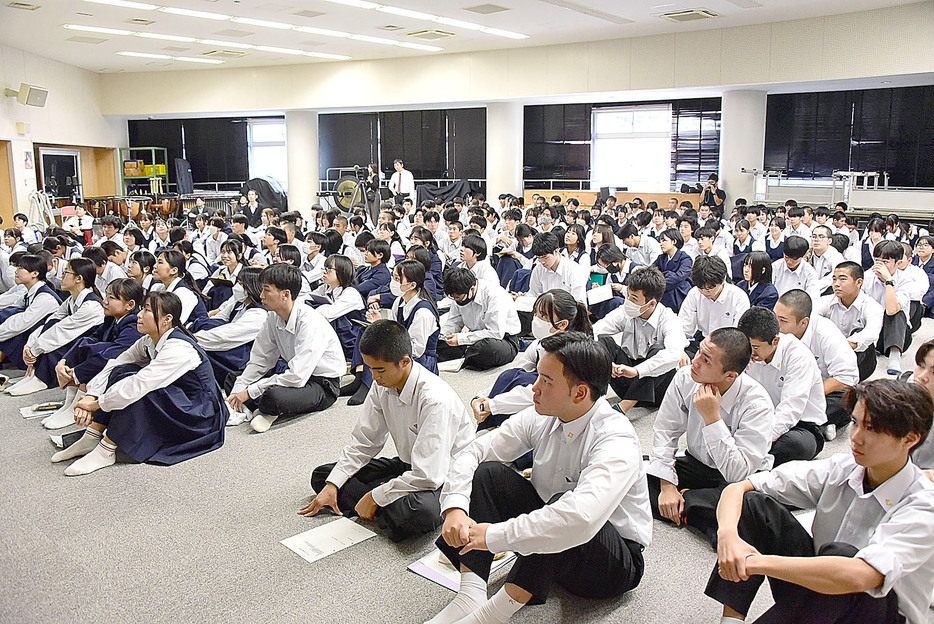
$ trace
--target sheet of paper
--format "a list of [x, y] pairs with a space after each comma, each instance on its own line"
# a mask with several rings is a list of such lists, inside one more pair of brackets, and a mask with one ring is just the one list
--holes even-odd
[[[440, 552], [437, 548], [408, 566], [409, 570], [427, 579], [455, 592], [459, 591], [460, 573], [450, 565], [440, 561]], [[494, 560], [491, 566], [491, 575], [495, 572], [515, 559], [515, 553], [509, 552]]]
[[327, 556], [375, 536], [374, 532], [348, 518], [338, 518], [331, 522], [283, 540], [279, 542], [309, 562], [314, 562]]
[[456, 359], [438, 363], [439, 372], [459, 372], [462, 368], [464, 364], [464, 357]]
[[537, 298], [531, 295], [522, 295], [515, 300], [516, 310], [519, 312], [525, 312], [532, 313], [534, 309], [534, 305]]
[[613, 295], [612, 287], [609, 283], [605, 285], [596, 287], [591, 289], [587, 294], [588, 304], [591, 305], [610, 300]]
[[36, 404], [28, 407], [18, 408], [23, 418], [30, 419], [52, 415], [53, 411], [36, 411], [35, 407], [40, 404]]

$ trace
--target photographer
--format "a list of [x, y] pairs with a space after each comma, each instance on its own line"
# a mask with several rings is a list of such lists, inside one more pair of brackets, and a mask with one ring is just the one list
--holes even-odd
[[708, 177], [706, 186], [704, 187], [702, 199], [699, 205], [708, 206], [712, 208], [723, 206], [726, 198], [726, 194], [723, 190], [718, 188], [718, 175], [712, 172]]

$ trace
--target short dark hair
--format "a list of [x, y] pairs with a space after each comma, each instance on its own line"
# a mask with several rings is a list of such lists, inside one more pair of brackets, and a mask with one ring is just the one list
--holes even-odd
[[356, 283], [356, 276], [352, 261], [346, 256], [339, 254], [335, 254], [328, 257], [325, 262], [325, 267], [333, 269], [336, 273], [339, 285], [344, 288], [352, 286]]
[[296, 245], [288, 244], [284, 244], [277, 247], [277, 252], [281, 261], [292, 264], [294, 266], [302, 267], [302, 256], [301, 252]]
[[533, 256], [542, 256], [554, 253], [560, 248], [560, 242], [557, 236], [551, 232], [544, 232], [535, 235], [531, 248]]
[[122, 221], [119, 216], [109, 214], [101, 218], [101, 225], [103, 226], [110, 225], [114, 227], [119, 230], [122, 226]]
[[116, 278], [107, 285], [107, 289], [116, 297], [128, 303], [135, 302], [134, 311], [138, 311], [143, 304], [144, 296], [142, 285], [133, 278]]
[[83, 257], [75, 257], [68, 262], [68, 266], [75, 275], [82, 278], [84, 287], [90, 289], [94, 287], [97, 274], [95, 264], [90, 260]]
[[570, 384], [584, 383], [591, 389], [591, 399], [595, 401], [606, 394], [612, 370], [612, 359], [605, 347], [590, 336], [582, 332], [562, 332], [545, 337], [539, 343], [546, 352], [555, 356], [563, 365], [565, 377]]
[[453, 267], [444, 272], [443, 285], [445, 294], [449, 296], [457, 296], [466, 295], [475, 284], [477, 284], [477, 279], [473, 272], [466, 268], [462, 267]]
[[621, 240], [635, 236], [639, 236], [639, 232], [637, 228], [632, 222], [626, 224], [618, 231], [617, 235]]
[[721, 364], [725, 372], [731, 372], [743, 373], [750, 361], [752, 352], [748, 337], [737, 328], [725, 327], [713, 331], [709, 337], [710, 341], [722, 351]]
[[17, 266], [29, 272], [36, 272], [39, 281], [46, 281], [46, 277], [48, 269], [48, 263], [46, 260], [35, 254], [24, 254], [19, 260]]
[[288, 242], [287, 234], [283, 228], [275, 226], [271, 226], [266, 229], [266, 234], [270, 235], [280, 244], [284, 244]]
[[846, 270], [852, 279], [863, 279], [865, 273], [863, 268], [859, 263], [851, 261], [844, 261], [837, 265], [834, 270], [842, 269]]
[[693, 283], [696, 287], [708, 289], [724, 283], [727, 275], [727, 267], [721, 258], [714, 256], [699, 255], [694, 262], [691, 271], [691, 278]]
[[293, 301], [296, 299], [301, 289], [303, 277], [299, 268], [287, 263], [275, 263], [264, 268], [260, 276], [261, 284], [268, 284], [280, 290], [288, 290]]
[[89, 246], [84, 249], [82, 253], [82, 257], [88, 258], [98, 267], [104, 266], [108, 261], [108, 255], [100, 246]]
[[921, 439], [910, 451], [917, 449], [927, 437], [931, 429], [934, 412], [934, 401], [926, 388], [919, 384], [891, 379], [878, 379], [855, 385], [846, 391], [841, 405], [851, 414], [860, 400], [864, 401], [866, 417], [874, 430], [899, 438], [903, 438], [911, 433], [918, 433]]
[[107, 255], [108, 259], [112, 256], [119, 251], [125, 249], [115, 241], [107, 240], [101, 243], [100, 246], [104, 251]]
[[873, 257], [885, 260], [901, 260], [904, 255], [904, 249], [901, 244], [896, 241], [888, 240], [883, 240], [878, 243], [873, 251]]
[[140, 266], [142, 270], [148, 268], [151, 272], [154, 267], [156, 260], [155, 256], [150, 252], [146, 250], [139, 250], [132, 253], [130, 257], [131, 262], [137, 262]]
[[772, 310], [761, 306], [753, 306], [745, 312], [740, 318], [737, 324], [737, 329], [741, 331], [749, 340], [755, 339], [770, 343], [780, 334], [780, 326], [777, 318]]
[[800, 218], [804, 217], [805, 213], [804, 209], [796, 205], [789, 207], [787, 211], [787, 216], [790, 218], [796, 218], [794, 217]]
[[479, 260], [484, 260], [487, 256], [487, 243], [480, 235], [476, 234], [465, 237], [462, 244], [463, 247], [469, 249], [474, 252]]
[[783, 256], [795, 259], [803, 258], [810, 248], [809, 241], [803, 237], [795, 235], [791, 235], [785, 239], [783, 246]]
[[392, 256], [391, 253], [391, 246], [389, 242], [382, 239], [374, 238], [367, 243], [365, 249], [372, 254], [380, 259], [381, 263], [388, 263]]
[[844, 234], [840, 233], [834, 233], [831, 237], [831, 245], [838, 251], [842, 254], [846, 251], [850, 244], [849, 237]]
[[630, 273], [627, 284], [629, 291], [638, 291], [642, 292], [647, 301], [653, 299], [659, 303], [666, 290], [666, 280], [664, 274], [655, 266], [639, 267]]
[[717, 235], [717, 231], [713, 227], [705, 225], [705, 226], [698, 228], [694, 233], [695, 238], [701, 239], [702, 238], [709, 238], [714, 239]]
[[743, 262], [744, 265], [751, 265], [751, 284], [771, 283], [772, 279], [772, 260], [768, 253], [763, 251], [753, 251], [748, 254]]
[[659, 234], [659, 239], [664, 238], [669, 240], [674, 243], [677, 249], [681, 249], [684, 244], [684, 240], [680, 233], [677, 229], [673, 228], [668, 228]]
[[802, 319], [811, 317], [813, 305], [810, 297], [807, 292], [801, 289], [790, 289], [780, 296], [777, 302], [791, 309], [794, 314], [796, 322], [800, 322]]
[[387, 319], [380, 319], [369, 325], [362, 334], [359, 341], [359, 347], [360, 353], [381, 361], [399, 364], [405, 356], [411, 357], [412, 353], [411, 338], [405, 327], [396, 321]]

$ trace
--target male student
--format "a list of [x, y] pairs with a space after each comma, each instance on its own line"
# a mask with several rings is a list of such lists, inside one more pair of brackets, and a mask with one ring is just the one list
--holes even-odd
[[463, 243], [463, 224], [457, 220], [447, 222], [447, 232], [448, 236], [439, 243], [439, 251], [445, 258], [448, 265], [459, 262], [461, 258], [461, 247]]
[[[934, 485], [910, 459], [910, 451], [922, 443], [930, 431], [934, 404], [928, 392], [915, 384], [883, 379], [860, 384], [847, 393], [845, 405], [852, 414], [850, 433], [851, 454], [839, 454], [823, 460], [791, 463], [731, 485], [723, 492], [718, 509], [719, 556], [704, 593], [724, 605], [722, 624], [742, 623], [764, 578], [768, 577], [775, 604], [755, 622], [762, 624], [797, 622], [829, 624], [922, 624], [929, 621], [929, 607], [934, 589]], [[814, 509], [815, 513], [810, 534], [787, 509], [792, 508]]]
[[826, 422], [826, 403], [820, 371], [811, 352], [793, 335], [780, 333], [780, 325], [773, 311], [762, 307], [753, 307], [745, 313], [738, 324], [738, 328], [749, 338], [752, 350], [752, 362], [745, 372], [768, 392], [775, 409], [771, 432], [773, 465], [779, 465], [788, 461], [813, 459], [823, 448], [824, 440], [820, 429]]
[[[604, 400], [612, 365], [607, 351], [584, 333], [570, 332], [548, 336], [540, 342], [544, 352], [538, 364], [538, 378], [533, 387], [534, 405], [509, 418], [502, 426], [481, 437], [456, 456], [442, 492], [441, 505], [445, 525], [436, 544], [461, 573], [459, 594], [428, 624], [477, 624], [504, 623], [525, 604], [543, 604], [555, 582], [574, 594], [589, 598], [611, 598], [634, 588], [640, 582], [644, 566], [642, 551], [651, 541], [651, 522], [640, 444], [632, 425]], [[487, 583], [494, 554], [513, 550], [518, 555], [504, 587], [487, 600]], [[529, 481], [506, 464], [532, 451], [533, 467]]]
[[[234, 384], [228, 399], [231, 410], [249, 415], [245, 408], [255, 413], [249, 425], [258, 433], [266, 432], [279, 416], [294, 415], [323, 410], [335, 402], [339, 393], [339, 380], [346, 370], [345, 358], [341, 344], [332, 326], [320, 313], [296, 299], [301, 289], [303, 280], [300, 269], [288, 263], [278, 263], [267, 266], [259, 276], [263, 285], [261, 300], [269, 314], [254, 341], [249, 362]], [[281, 357], [289, 367], [284, 372], [267, 376]]]
[[[410, 536], [432, 531], [441, 524], [440, 503], [441, 487], [449, 471], [451, 460], [474, 440], [475, 424], [460, 398], [448, 384], [413, 360], [411, 338], [403, 325], [392, 320], [377, 320], [362, 333], [359, 345], [360, 352], [376, 383], [371, 387], [351, 436], [351, 442], [343, 450], [337, 462], [317, 467], [311, 474], [311, 484], [318, 496], [299, 512], [310, 517], [327, 506], [340, 515], [357, 515], [366, 521], [374, 519], [392, 541], [400, 541]], [[385, 445], [387, 437], [391, 437], [398, 456], [392, 459], [376, 457]]]
[[831, 293], [833, 273], [837, 265], [844, 261], [843, 255], [830, 245], [833, 233], [830, 227], [825, 225], [817, 225], [812, 229], [811, 238], [811, 245], [812, 249], [811, 262], [817, 276], [817, 285], [816, 290], [822, 295]]
[[488, 251], [488, 243], [478, 233], [474, 232], [464, 237], [460, 253], [462, 262], [464, 266], [474, 273], [478, 280], [491, 282], [499, 285], [499, 279], [495, 271], [491, 265], [487, 257]]
[[[731, 267], [731, 261], [729, 253], [726, 246], [716, 244], [715, 242], [718, 237], [718, 230], [711, 226], [705, 226], [700, 228], [695, 232], [698, 248], [698, 253], [695, 262], [702, 257], [716, 257], [721, 259], [727, 267]], [[710, 219], [711, 224], [716, 220]], [[732, 241], [729, 245], [732, 246]]]
[[809, 249], [808, 239], [795, 235], [791, 235], [786, 238], [783, 245], [783, 258], [774, 261], [772, 267], [772, 281], [779, 295], [789, 290], [796, 288], [804, 290], [816, 301], [820, 295], [818, 284], [817, 274], [813, 267], [803, 259]]
[[439, 341], [437, 350], [439, 362], [464, 357], [464, 367], [479, 370], [485, 370], [511, 362], [518, 352], [518, 341], [516, 337], [522, 328], [512, 298], [498, 283], [478, 279], [470, 270], [462, 267], [453, 267], [446, 271], [444, 277], [444, 292], [454, 303], [442, 321], [440, 330], [443, 341]]
[[560, 246], [558, 237], [553, 232], [543, 232], [535, 236], [532, 245], [532, 253], [538, 259], [531, 272], [528, 294], [533, 297], [537, 297], [541, 294], [555, 288], [566, 290], [577, 300], [586, 304], [586, 286], [589, 276], [586, 270], [570, 259], [562, 258], [559, 250]]
[[[653, 445], [647, 468], [649, 490], [653, 516], [680, 525], [682, 521], [702, 531], [712, 544], [716, 544], [716, 524], [714, 511], [720, 490], [726, 483], [739, 482], [757, 471], [771, 468], [771, 431], [774, 412], [772, 401], [764, 388], [744, 372], [752, 355], [748, 337], [736, 328], [720, 328], [704, 339], [690, 367], [683, 367], [678, 370], [662, 402], [653, 426]], [[675, 457], [682, 436], [686, 436], [687, 453], [681, 457]]]
[[910, 337], [908, 316], [910, 307], [909, 283], [897, 269], [897, 263], [902, 259], [904, 251], [900, 243], [882, 239], [873, 250], [874, 262], [871, 269], [865, 274], [862, 291], [884, 307], [883, 325], [877, 347], [883, 354], [888, 355], [887, 372], [891, 375], [897, 375], [901, 373], [900, 356], [910, 342]]
[[828, 318], [812, 313], [812, 301], [805, 291], [795, 289], [785, 293], [777, 302], [774, 311], [782, 333], [794, 335], [811, 353], [821, 373], [826, 404], [827, 421], [821, 430], [826, 440], [835, 439], [837, 427], [845, 427], [849, 422], [849, 414], [841, 407], [844, 392], [858, 383], [859, 373], [856, 354], [840, 329]]
[[635, 263], [645, 267], [652, 266], [655, 261], [661, 253], [661, 249], [657, 240], [651, 236], [643, 235], [640, 234], [637, 227], [634, 223], [628, 223], [621, 228], [617, 234], [620, 239], [621, 243], [627, 247], [627, 256]]
[[721, 258], [699, 255], [692, 266], [691, 277], [693, 286], [684, 300], [678, 314], [684, 334], [691, 342], [681, 360], [681, 365], [687, 365], [705, 336], [722, 327], [735, 327], [742, 314], [749, 309], [749, 298], [739, 287], [727, 282], [727, 265]]
[[613, 370], [610, 384], [621, 401], [615, 407], [624, 414], [639, 402], [658, 405], [671, 382], [679, 360], [688, 344], [678, 318], [670, 309], [659, 303], [665, 292], [665, 277], [655, 266], [637, 268], [629, 276], [625, 304], [612, 311], [594, 325], [594, 334], [609, 352], [613, 361]]

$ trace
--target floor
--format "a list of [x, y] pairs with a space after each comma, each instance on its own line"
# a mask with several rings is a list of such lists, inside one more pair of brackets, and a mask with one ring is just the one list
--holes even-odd
[[[378, 536], [311, 565], [281, 545], [278, 541], [332, 520], [330, 515], [307, 519], [295, 512], [310, 500], [309, 474], [316, 465], [335, 460], [353, 427], [357, 408], [347, 407], [345, 398], [325, 412], [276, 423], [267, 434], [254, 434], [246, 425], [227, 429], [227, 442], [220, 450], [170, 468], [123, 463], [82, 478], [63, 477], [64, 465], [47, 461], [55, 449], [37, 420], [24, 420], [18, 408], [60, 398], [62, 391], [52, 390], [26, 397], [0, 396], [9, 427], [0, 440], [0, 565], [0, 622], [18, 623], [79, 621], [186, 622], [423, 622], [447, 604], [454, 594], [406, 570], [406, 566], [433, 548], [433, 535], [398, 545]], [[702, 593], [716, 555], [695, 533], [656, 522], [653, 543], [646, 553], [646, 573], [640, 586], [618, 601], [581, 601], [556, 588], [546, 605], [526, 608], [513, 618], [513, 622], [624, 622], [632, 624], [664, 622], [718, 622], [719, 607]], [[498, 372], [442, 374], [466, 402], [486, 389]], [[630, 416], [646, 451], [650, 448], [653, 413], [637, 407]], [[848, 451], [846, 435], [826, 445], [823, 455]], [[934, 335], [934, 321], [926, 319], [912, 346]], [[759, 614], [769, 606], [768, 592], [761, 592], [751, 614]], [[914, 348], [903, 359], [903, 369], [911, 366]]]

